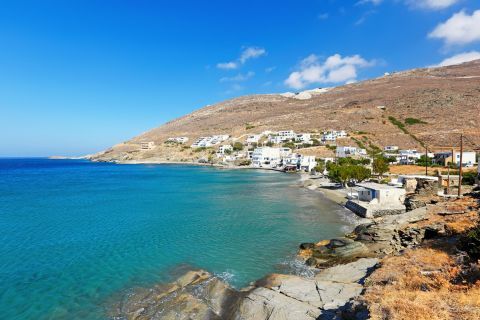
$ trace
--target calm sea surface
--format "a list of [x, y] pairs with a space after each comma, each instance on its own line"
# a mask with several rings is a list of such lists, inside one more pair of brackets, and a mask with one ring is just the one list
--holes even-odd
[[316, 193], [295, 187], [299, 176], [273, 172], [246, 170], [225, 170], [203, 167], [164, 165], [118, 165], [69, 160], [23, 159], [0, 159], [0, 319], [106, 319], [105, 310], [110, 301], [129, 288], [169, 281], [177, 268], [188, 266], [205, 269], [224, 278], [233, 286], [241, 287], [273, 271], [292, 272], [295, 253], [299, 243], [337, 236], [343, 233], [347, 224], [344, 210]]

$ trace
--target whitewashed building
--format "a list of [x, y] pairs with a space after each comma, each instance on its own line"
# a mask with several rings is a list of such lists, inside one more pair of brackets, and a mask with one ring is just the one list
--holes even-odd
[[223, 145], [219, 147], [218, 153], [222, 154], [222, 155], [226, 153], [232, 152], [233, 150], [233, 146], [229, 144], [225, 145]]
[[289, 141], [295, 141], [297, 136], [295, 132], [291, 130], [285, 130], [283, 131], [279, 131], [275, 134], [270, 134], [268, 137], [268, 141], [275, 144], [280, 144]]
[[346, 131], [342, 130], [339, 131], [333, 130], [329, 131], [327, 131], [323, 132], [322, 139], [322, 141], [327, 142], [332, 142], [336, 141], [337, 138], [343, 138], [347, 137], [347, 135]]
[[385, 146], [384, 149], [384, 151], [388, 152], [392, 152], [400, 150], [399, 149], [399, 147], [394, 145], [388, 145], [390, 146]]
[[267, 167], [272, 168], [276, 167], [281, 164], [280, 148], [264, 147], [260, 147], [262, 148], [257, 148], [253, 151], [252, 156], [252, 165], [255, 167]]
[[358, 200], [349, 200], [346, 205], [346, 207], [362, 217], [368, 218], [372, 218], [385, 215], [397, 214], [405, 212], [406, 210], [404, 203], [406, 192], [404, 188], [382, 184], [368, 182], [366, 183], [361, 183], [357, 184]]
[[295, 140], [296, 142], [307, 143], [305, 144], [311, 143], [311, 134], [309, 133], [299, 133], [301, 134], [297, 134]]
[[258, 144], [261, 138], [262, 138], [262, 134], [255, 134], [253, 135], [249, 135], [246, 140], [246, 143], [249, 144], [254, 144], [252, 143]]
[[187, 137], [172, 137], [167, 139], [167, 142], [171, 142], [176, 143], [183, 144], [187, 142], [188, 142], [189, 138]]
[[366, 156], [367, 154], [366, 150], [364, 149], [359, 148], [350, 146], [338, 146], [336, 149], [336, 157], [338, 158], [342, 158], [360, 156]]
[[205, 148], [213, 146], [218, 144], [228, 139], [230, 135], [215, 135], [213, 136], [205, 137], [201, 137], [196, 140], [191, 146], [193, 148], [198, 148], [205, 147]]
[[409, 150], [401, 150], [397, 153], [399, 153], [400, 159], [399, 163], [405, 165], [415, 164], [420, 158], [423, 155], [416, 150], [412, 149], [407, 149]]
[[[434, 162], [445, 166], [449, 163], [453, 163], [455, 165], [459, 166], [460, 162], [460, 152], [458, 151], [454, 151], [453, 154], [453, 158], [452, 156], [452, 152], [443, 152], [435, 153], [434, 158]], [[474, 152], [463, 152], [462, 155], [462, 165], [468, 167], [469, 167], [473, 166], [476, 162], [476, 153]]]

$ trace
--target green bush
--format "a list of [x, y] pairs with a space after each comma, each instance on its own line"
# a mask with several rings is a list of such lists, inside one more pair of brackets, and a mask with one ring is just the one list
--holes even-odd
[[476, 227], [471, 230], [464, 236], [460, 238], [459, 245], [460, 249], [466, 252], [473, 259], [471, 260], [477, 261], [480, 257], [480, 225], [477, 225]]
[[427, 124], [428, 123], [424, 121], [419, 119], [413, 118], [407, 118], [406, 117], [405, 122], [408, 125], [423, 124]]
[[351, 165], [349, 164], [345, 165], [331, 164], [327, 164], [329, 172], [328, 176], [332, 181], [340, 183], [344, 186], [349, 182], [361, 182], [371, 177], [371, 170], [363, 166], [359, 165]]
[[409, 133], [407, 129], [406, 129], [404, 124], [403, 123], [392, 116], [389, 116], [388, 118], [392, 124], [396, 126], [402, 131], [407, 134]]
[[374, 172], [381, 176], [382, 176], [387, 172], [389, 171], [389, 164], [388, 159], [382, 156], [378, 156], [380, 157], [376, 157], [373, 161], [372, 168]]
[[235, 142], [233, 146], [233, 150], [236, 151], [240, 151], [244, 149], [244, 145], [240, 142]]

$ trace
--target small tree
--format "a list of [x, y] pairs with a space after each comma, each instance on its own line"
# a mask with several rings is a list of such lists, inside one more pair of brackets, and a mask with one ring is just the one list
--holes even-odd
[[389, 171], [389, 163], [387, 159], [385, 157], [381, 156], [380, 157], [376, 157], [373, 161], [372, 167], [374, 172], [378, 174], [381, 177], [383, 177], [383, 173], [384, 174]]
[[273, 145], [275, 144], [271, 141], [268, 141], [266, 144], [266, 146], [271, 147], [275, 146]]
[[352, 167], [352, 179], [356, 181], [357, 182], [361, 182], [371, 177], [371, 170], [363, 166], [357, 165]]
[[432, 166], [433, 162], [431, 158], [427, 156], [423, 155], [418, 159], [417, 164], [417, 165], [424, 166]]
[[244, 149], [244, 145], [240, 142], [235, 142], [233, 146], [233, 150], [236, 151], [240, 151]]
[[317, 164], [314, 169], [317, 173], [318, 172], [323, 173], [325, 169], [326, 165], [324, 160], [320, 160], [320, 159], [316, 161]]

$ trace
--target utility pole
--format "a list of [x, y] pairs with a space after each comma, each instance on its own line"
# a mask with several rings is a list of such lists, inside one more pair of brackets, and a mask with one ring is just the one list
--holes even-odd
[[428, 176], [428, 153], [427, 146], [425, 146], [425, 175]]
[[[459, 180], [458, 193], [458, 197], [461, 197], [462, 193], [461, 191], [462, 187], [462, 172], [463, 154], [463, 134], [461, 134], [460, 139], [460, 154], [459, 173]], [[453, 159], [453, 155], [452, 153], [452, 157]]]

